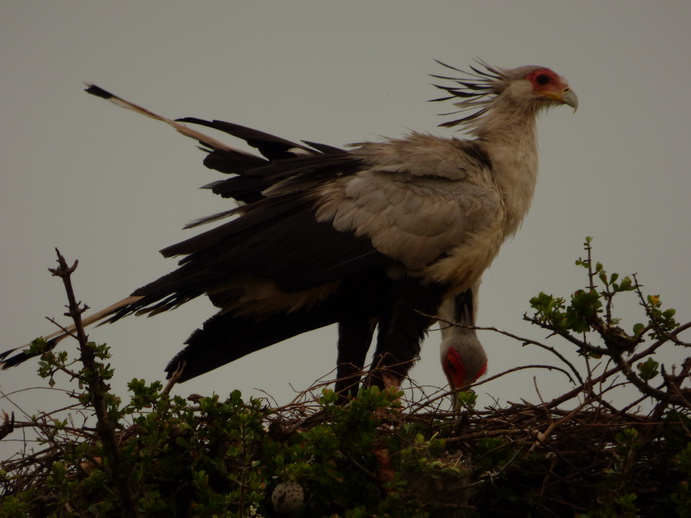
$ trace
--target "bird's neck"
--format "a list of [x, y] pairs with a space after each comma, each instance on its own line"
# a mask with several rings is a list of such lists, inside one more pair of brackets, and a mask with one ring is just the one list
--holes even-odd
[[494, 107], [474, 130], [479, 142], [483, 142], [491, 160], [495, 182], [502, 193], [506, 210], [505, 238], [513, 235], [519, 228], [530, 206], [536, 185], [538, 166], [538, 157], [536, 127], [536, 113], [523, 111], [519, 108], [507, 104]]

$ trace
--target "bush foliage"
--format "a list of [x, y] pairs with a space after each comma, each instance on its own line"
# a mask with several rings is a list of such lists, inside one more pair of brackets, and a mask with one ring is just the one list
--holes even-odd
[[[401, 392], [362, 389], [357, 397], [344, 403], [326, 386], [316, 386], [285, 407], [273, 408], [264, 399], [244, 399], [237, 390], [226, 397], [174, 396], [159, 382], [131, 381], [126, 403], [108, 391], [108, 381], [113, 375], [107, 346], [83, 342], [79, 359], [48, 348], [40, 339], [31, 346], [43, 351], [38, 373], [52, 385], [63, 375], [75, 381], [73, 414], [94, 416], [86, 427], [74, 426], [73, 418], [57, 419], [50, 411], [21, 423], [6, 415], [0, 437], [26, 426], [38, 434], [40, 447], [0, 462], [0, 516], [219, 516], [374, 517], [577, 516], [582, 517], [691, 516], [691, 394], [687, 384], [691, 359], [676, 367], [656, 361], [663, 348], [691, 346], [680, 337], [691, 325], [676, 323], [674, 310], [664, 308], [658, 295], [644, 295], [636, 277], [608, 273], [602, 264], [592, 261], [590, 240], [585, 241], [586, 256], [576, 262], [586, 273], [587, 285], [566, 298], [541, 293], [530, 301], [532, 313], [524, 318], [550, 332], [550, 345], [513, 337], [549, 351], [573, 380], [573, 389], [551, 401], [478, 409], [472, 390], [456, 393], [458, 411], [446, 410], [448, 395], [441, 392], [412, 399]], [[642, 319], [626, 330], [612, 309], [615, 297], [636, 296], [642, 308]], [[607, 399], [610, 391], [627, 385], [637, 397], [618, 408]], [[561, 351], [576, 347], [585, 367], [578, 369]]]

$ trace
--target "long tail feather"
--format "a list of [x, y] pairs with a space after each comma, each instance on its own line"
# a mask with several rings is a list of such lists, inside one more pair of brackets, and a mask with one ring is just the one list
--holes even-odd
[[[0, 353], [0, 370], [4, 370], [16, 366], [37, 355], [36, 353], [31, 353], [29, 349], [31, 344], [30, 343]], [[96, 323], [102, 321], [123, 308], [140, 300], [142, 296], [130, 296], [82, 319], [82, 325], [86, 327]], [[47, 342], [49, 350], [53, 349], [59, 343], [66, 338], [74, 335], [76, 328], [73, 324], [61, 330], [41, 338]]]
[[108, 91], [94, 84], [85, 83], [87, 87], [85, 91], [90, 94], [108, 100], [116, 105], [133, 111], [149, 118], [161, 121], [169, 125], [185, 136], [196, 140], [204, 145], [214, 149], [225, 151], [231, 153], [235, 153], [256, 159], [255, 155], [233, 147], [214, 138], [169, 118], [157, 114], [147, 109], [135, 104], [115, 95]]

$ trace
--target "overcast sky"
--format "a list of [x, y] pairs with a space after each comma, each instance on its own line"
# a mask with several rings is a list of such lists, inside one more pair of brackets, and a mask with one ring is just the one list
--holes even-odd
[[[435, 127], [444, 120], [436, 115], [452, 107], [425, 102], [437, 95], [428, 73], [445, 73], [432, 58], [463, 68], [478, 58], [505, 68], [529, 64], [549, 66], [568, 79], [581, 101], [577, 114], [564, 106], [543, 115], [539, 123], [541, 168], [533, 207], [516, 238], [507, 243], [484, 279], [478, 323], [541, 340], [546, 334], [522, 321], [530, 297], [543, 290], [566, 296], [584, 284], [583, 272], [573, 265], [586, 235], [594, 236], [595, 254], [612, 272], [637, 273], [647, 292], [661, 294], [664, 305], [678, 308], [679, 320], [688, 321], [691, 311], [689, 283], [691, 194], [691, 1], [675, 1], [371, 1], [199, 1], [37, 2], [4, 0], [0, 6], [0, 182], [0, 294], [1, 350], [56, 330], [44, 317], [61, 315], [65, 301], [62, 285], [46, 271], [55, 264], [54, 246], [80, 263], [74, 279], [78, 297], [95, 310], [122, 298], [137, 287], [171, 270], [176, 262], [162, 258], [156, 251], [192, 234], [180, 228], [190, 220], [228, 208], [227, 202], [198, 187], [219, 177], [201, 165], [203, 157], [192, 142], [169, 128], [83, 93], [82, 81], [92, 82], [161, 114], [230, 120], [294, 140], [305, 139], [340, 146], [350, 142], [400, 136], [411, 130], [451, 136], [453, 131]], [[335, 329], [328, 328], [264, 350], [175, 388], [178, 394], [265, 390], [283, 404], [335, 366]], [[130, 378], [158, 379], [187, 336], [215, 310], [201, 299], [173, 312], [150, 319], [132, 318], [89, 331], [92, 340], [111, 344], [116, 371], [113, 388], [123, 395]], [[484, 403], [538, 399], [532, 377], [545, 398], [569, 387], [563, 377], [539, 370], [507, 376], [478, 390]], [[490, 375], [519, 365], [554, 363], [548, 353], [487, 332], [479, 334], [489, 354]], [[445, 381], [438, 363], [439, 332], [434, 331], [424, 346], [420, 363], [410, 373], [417, 383], [440, 386]], [[0, 390], [6, 393], [41, 384], [33, 362], [0, 374]], [[11, 396], [26, 412], [52, 408], [54, 394], [34, 389]], [[634, 300], [620, 306], [628, 329], [642, 318]], [[0, 408], [21, 413], [8, 400], [1, 400]], [[570, 346], [556, 340], [549, 343], [565, 352]], [[64, 341], [61, 347], [76, 351], [76, 343]]]

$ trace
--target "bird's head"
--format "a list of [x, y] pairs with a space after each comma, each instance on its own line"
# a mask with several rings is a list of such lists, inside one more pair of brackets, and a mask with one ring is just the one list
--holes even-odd
[[565, 80], [549, 68], [534, 66], [525, 66], [508, 72], [507, 78], [503, 83], [504, 88], [500, 93], [504, 92], [509, 95], [517, 102], [526, 102], [539, 108], [567, 104], [576, 110], [578, 106], [578, 98]]
[[453, 81], [454, 85], [433, 85], [445, 91], [450, 95], [432, 101], [442, 101], [452, 99], [462, 99], [454, 104], [459, 110], [442, 115], [465, 113], [462, 118], [443, 123], [439, 126], [448, 127], [459, 126], [470, 129], [478, 124], [478, 120], [501, 101], [507, 101], [513, 106], [520, 107], [527, 113], [536, 113], [542, 109], [564, 104], [571, 106], [576, 110], [578, 106], [578, 99], [566, 80], [550, 69], [542, 66], [524, 66], [513, 69], [505, 69], [491, 66], [480, 61], [479, 67], [471, 66], [471, 71], [464, 71], [437, 61], [442, 65], [461, 74], [459, 77], [431, 75], [438, 79]]
[[453, 391], [472, 384], [485, 374], [487, 367], [487, 356], [481, 344], [472, 330], [461, 327], [455, 327], [452, 333], [446, 336], [441, 345], [441, 358], [442, 368]]

